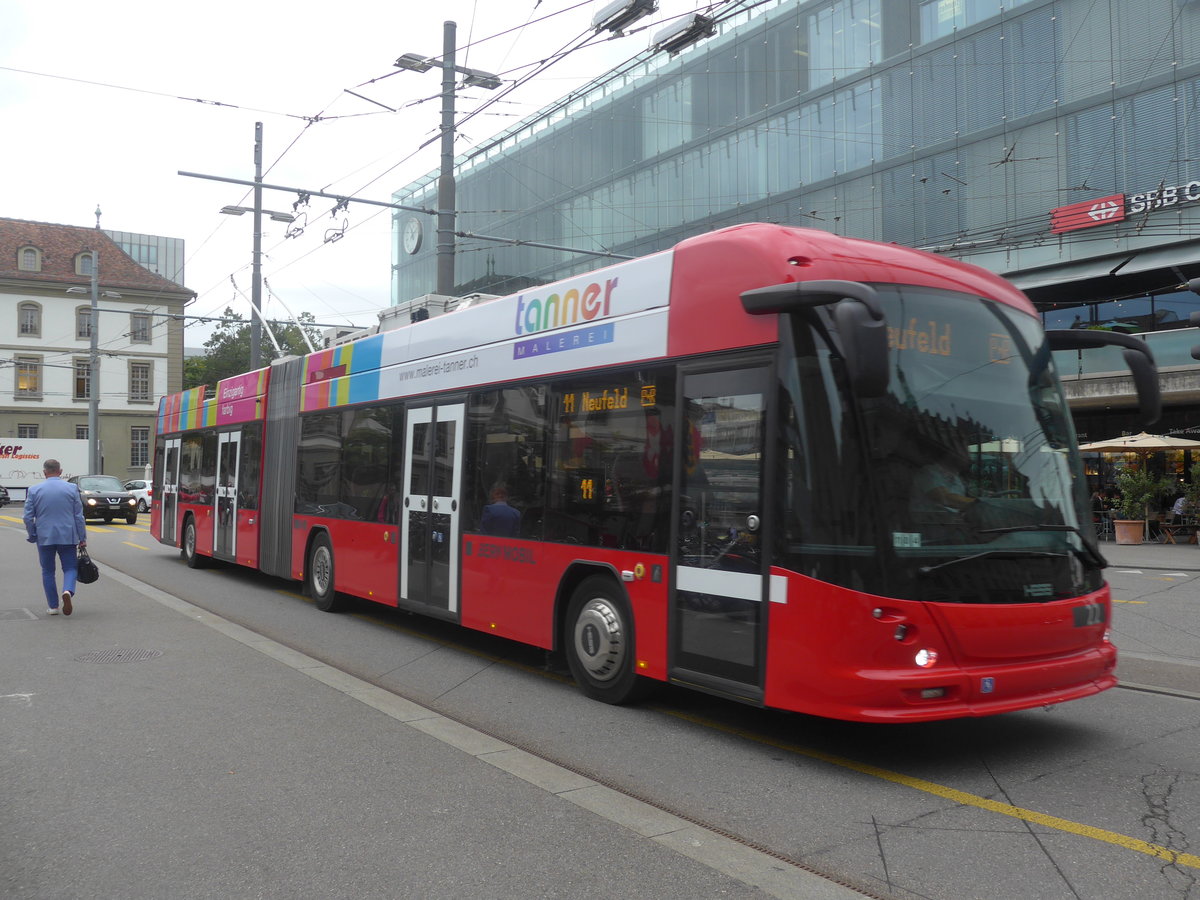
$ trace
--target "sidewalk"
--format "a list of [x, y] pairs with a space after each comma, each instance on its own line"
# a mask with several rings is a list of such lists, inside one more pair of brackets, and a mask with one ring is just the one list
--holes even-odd
[[[1165, 690], [1191, 695], [1200, 699], [1200, 665], [1190, 660], [1132, 652], [1126, 649], [1119, 652], [1117, 674], [1121, 684], [1128, 687], [1154, 691]], [[1112, 541], [1100, 541], [1101, 553], [1109, 562], [1108, 574], [1124, 571], [1138, 571], [1163, 575], [1167, 573], [1200, 574], [1200, 546], [1188, 543], [1168, 544], [1149, 542], [1137, 545], [1119, 545]]]
[[1120, 545], [1112, 541], [1101, 541], [1099, 545], [1102, 555], [1108, 560], [1110, 568], [1164, 569], [1200, 573], [1200, 546], [1188, 543], [1166, 544], [1151, 541], [1136, 545]]
[[861, 895], [682, 820], [503, 743], [102, 566], [98, 583], [81, 586], [72, 617], [46, 617], [36, 560], [20, 529], [0, 527], [0, 792], [0, 897], [21, 898], [353, 897], [358, 898], [629, 898], [762, 897], [851, 900]]

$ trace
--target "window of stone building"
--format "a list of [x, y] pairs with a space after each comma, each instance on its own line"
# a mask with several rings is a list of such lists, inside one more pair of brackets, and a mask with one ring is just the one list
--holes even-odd
[[130, 341], [134, 343], [147, 343], [151, 342], [151, 319], [149, 314], [145, 313], [132, 313], [130, 317]]
[[36, 272], [41, 270], [41, 253], [37, 248], [31, 247], [22, 247], [19, 252], [18, 268], [22, 271], [32, 271]]
[[14, 396], [29, 398], [42, 396], [41, 373], [41, 358], [29, 356], [16, 356], [14, 360], [16, 375]]
[[149, 426], [130, 426], [131, 451], [130, 466], [144, 466], [149, 462], [150, 430]]
[[73, 397], [77, 400], [90, 399], [92, 387], [91, 367], [89, 358], [76, 358], [74, 362]]
[[36, 302], [24, 302], [18, 306], [18, 332], [21, 337], [41, 337], [41, 307]]
[[145, 361], [131, 361], [129, 365], [129, 401], [151, 401], [152, 363]]

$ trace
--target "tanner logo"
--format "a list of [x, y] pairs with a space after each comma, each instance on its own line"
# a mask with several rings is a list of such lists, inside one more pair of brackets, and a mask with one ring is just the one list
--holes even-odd
[[619, 278], [610, 278], [602, 285], [593, 281], [581, 290], [574, 287], [542, 297], [536, 297], [522, 294], [517, 297], [515, 335], [531, 334], [587, 322], [610, 316], [613, 295], [618, 285]]

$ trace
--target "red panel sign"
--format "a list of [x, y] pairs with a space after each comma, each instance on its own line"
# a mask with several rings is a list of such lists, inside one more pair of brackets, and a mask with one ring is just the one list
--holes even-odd
[[322, 369], [317, 369], [311, 372], [308, 379], [309, 383], [318, 382], [343, 377], [346, 373], [347, 366], [344, 364], [333, 366], [329, 366]]
[[1115, 194], [1099, 199], [1086, 201], [1057, 208], [1051, 211], [1051, 231], [1056, 234], [1123, 221], [1126, 217], [1125, 210], [1125, 198], [1123, 194]]

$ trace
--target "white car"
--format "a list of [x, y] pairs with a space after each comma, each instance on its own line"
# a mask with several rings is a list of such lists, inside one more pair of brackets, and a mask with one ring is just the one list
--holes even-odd
[[144, 480], [132, 480], [124, 483], [124, 488], [135, 496], [138, 502], [137, 506], [138, 512], [145, 512], [149, 510], [152, 500], [152, 492], [153, 494], [152, 482]]

